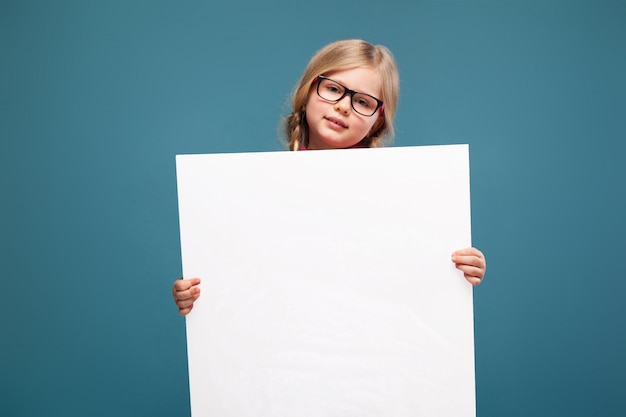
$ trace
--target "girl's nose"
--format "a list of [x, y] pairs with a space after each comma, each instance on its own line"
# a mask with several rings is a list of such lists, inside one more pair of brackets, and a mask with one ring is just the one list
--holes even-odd
[[349, 113], [351, 109], [351, 98], [348, 94], [341, 99], [335, 103], [335, 109], [345, 114]]

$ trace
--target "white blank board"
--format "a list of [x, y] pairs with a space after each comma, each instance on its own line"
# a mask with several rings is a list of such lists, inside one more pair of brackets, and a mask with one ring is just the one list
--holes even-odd
[[202, 294], [186, 320], [192, 417], [302, 417], [475, 416], [475, 395], [472, 287], [450, 261], [452, 251], [470, 246], [470, 205], [468, 145], [292, 152], [190, 155], [177, 155], [177, 171], [183, 274], [186, 278], [200, 277]]

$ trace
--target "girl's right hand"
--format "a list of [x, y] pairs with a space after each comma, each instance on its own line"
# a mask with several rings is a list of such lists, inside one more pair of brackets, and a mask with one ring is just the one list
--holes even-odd
[[198, 286], [201, 281], [199, 278], [185, 279], [181, 279], [175, 280], [172, 290], [173, 297], [181, 315], [185, 316], [192, 310], [194, 302], [197, 300], [200, 295], [200, 289]]

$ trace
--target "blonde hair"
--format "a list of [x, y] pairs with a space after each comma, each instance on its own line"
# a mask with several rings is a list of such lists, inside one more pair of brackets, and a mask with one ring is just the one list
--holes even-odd
[[399, 94], [399, 76], [396, 64], [392, 54], [387, 48], [381, 45], [374, 45], [362, 40], [353, 39], [334, 42], [317, 51], [308, 64], [294, 90], [291, 101], [292, 111], [281, 122], [289, 150], [297, 150], [308, 145], [308, 125], [306, 121], [305, 106], [312, 90], [312, 83], [318, 75], [322, 75], [335, 71], [345, 70], [357, 67], [369, 67], [378, 71], [382, 82], [382, 100], [384, 104], [383, 121], [378, 128], [361, 141], [361, 147], [381, 147], [385, 141], [391, 141], [394, 135], [393, 124], [393, 119], [397, 106]]

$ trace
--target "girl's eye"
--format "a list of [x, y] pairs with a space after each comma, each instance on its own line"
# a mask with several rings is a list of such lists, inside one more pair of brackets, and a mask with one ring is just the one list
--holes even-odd
[[328, 92], [338, 94], [336, 93], [340, 93], [341, 91], [339, 87], [335, 85], [330, 85], [330, 84], [325, 87], [325, 88]]
[[358, 97], [359, 98], [355, 98], [355, 104], [365, 108], [369, 108], [373, 106], [373, 102], [370, 100], [366, 98]]

